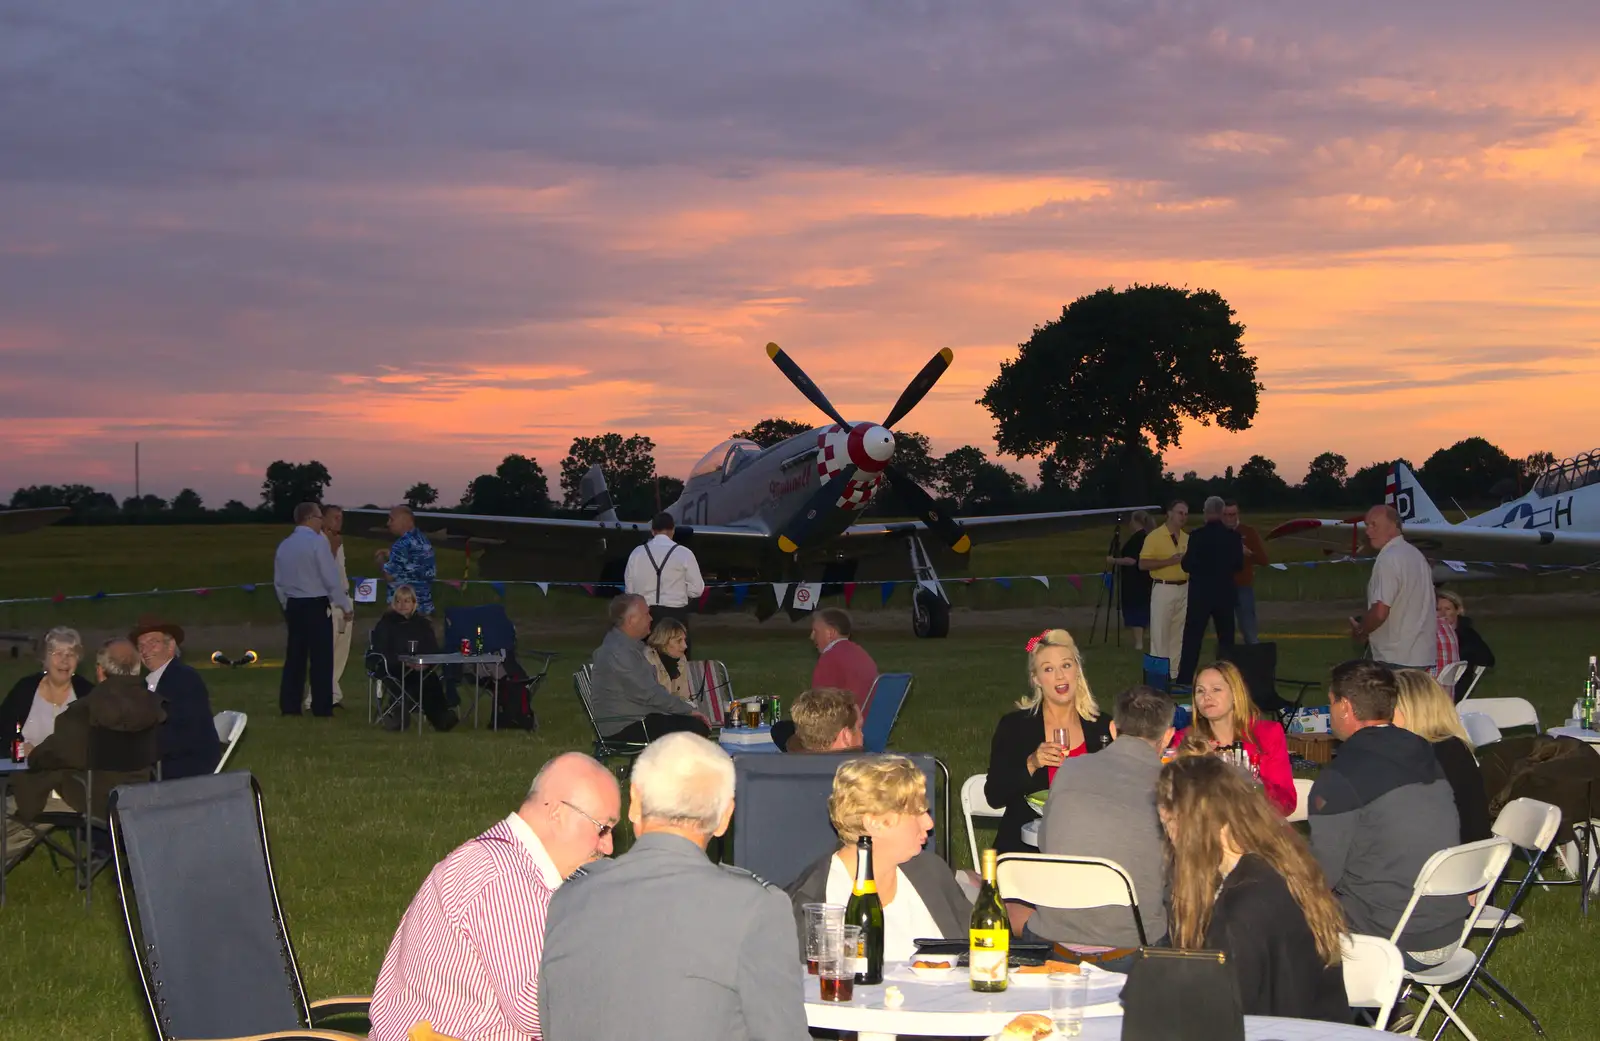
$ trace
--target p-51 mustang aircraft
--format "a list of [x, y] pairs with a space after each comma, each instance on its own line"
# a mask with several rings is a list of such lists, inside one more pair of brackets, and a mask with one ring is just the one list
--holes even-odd
[[[1600, 562], [1600, 449], [1560, 463], [1539, 477], [1525, 496], [1458, 523], [1449, 522], [1420, 485], [1413, 471], [1403, 463], [1395, 463], [1387, 477], [1385, 502], [1395, 507], [1401, 518], [1406, 539], [1435, 560], [1587, 566]], [[1318, 542], [1332, 550], [1356, 553], [1365, 524], [1357, 518], [1345, 520], [1302, 519], [1285, 522], [1266, 537]]]
[[[935, 567], [965, 569], [974, 537], [996, 541], [1056, 533], [1082, 527], [1139, 507], [962, 518], [946, 515], [929, 493], [893, 464], [895, 440], [891, 429], [923, 399], [949, 366], [954, 353], [944, 348], [918, 372], [882, 423], [846, 421], [811, 380], [776, 344], [767, 344], [767, 354], [785, 376], [833, 422], [766, 448], [742, 439], [730, 439], [709, 450], [692, 469], [680, 498], [666, 509], [676, 522], [675, 540], [693, 549], [708, 580], [774, 582], [914, 579], [913, 596], [913, 631], [921, 637], [942, 637], [948, 632], [949, 604]], [[598, 466], [591, 468], [579, 487], [584, 508], [596, 511], [593, 519], [530, 518], [417, 512], [418, 525], [434, 539], [466, 538], [485, 578], [582, 581], [620, 585], [627, 555], [650, 536], [649, 523], [618, 521]], [[916, 520], [864, 521], [860, 517], [887, 481], [918, 516]], [[763, 617], [792, 604], [793, 591], [779, 604], [764, 584], [753, 590]], [[732, 591], [717, 588], [707, 607], [732, 605]]]

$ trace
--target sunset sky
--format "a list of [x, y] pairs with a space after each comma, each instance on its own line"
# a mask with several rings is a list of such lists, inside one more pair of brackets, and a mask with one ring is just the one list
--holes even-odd
[[1215, 3], [814, 0], [805, 3], [245, 2], [207, 4], [25, 1], [0, 10], [0, 501], [17, 485], [79, 481], [131, 495], [133, 441], [143, 443], [144, 490], [255, 502], [267, 462], [318, 458], [331, 469], [337, 501], [388, 501], [425, 479], [452, 505], [469, 479], [512, 451], [537, 456], [552, 481], [571, 437], [612, 430], [654, 437], [662, 472], [681, 476], [709, 444], [766, 415], [821, 421], [761, 350], [778, 340], [850, 417], [877, 420], [934, 350], [954, 348], [954, 368], [906, 422], [944, 451], [971, 442], [993, 452], [991, 418], [974, 400], [1030, 331], [1085, 291], [1137, 281], [1216, 289], [1236, 308], [1265, 388], [1255, 428], [1238, 435], [1193, 428], [1169, 464], [1207, 474], [1261, 452], [1297, 481], [1311, 455], [1335, 449], [1357, 466], [1483, 434], [1514, 454], [1600, 446], [1600, 3], [1583, 2]]

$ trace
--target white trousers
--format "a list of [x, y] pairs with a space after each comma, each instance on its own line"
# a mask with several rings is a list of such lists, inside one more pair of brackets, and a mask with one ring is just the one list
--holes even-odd
[[1165, 584], [1157, 581], [1152, 587], [1149, 653], [1154, 656], [1167, 658], [1169, 662], [1169, 676], [1176, 676], [1179, 669], [1184, 627], [1186, 619], [1188, 592], [1186, 584]]

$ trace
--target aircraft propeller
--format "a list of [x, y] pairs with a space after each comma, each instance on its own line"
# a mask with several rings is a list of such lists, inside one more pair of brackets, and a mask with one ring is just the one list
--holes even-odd
[[906, 386], [885, 420], [877, 425], [847, 423], [819, 388], [775, 342], [767, 344], [767, 353], [780, 370], [810, 401], [842, 427], [850, 430], [851, 458], [813, 496], [779, 536], [779, 548], [790, 554], [806, 543], [811, 532], [833, 508], [859, 469], [881, 470], [933, 533], [955, 552], [966, 553], [970, 548], [970, 539], [958, 521], [941, 511], [930, 494], [891, 462], [895, 442], [889, 428], [906, 416], [927, 394], [947, 370], [954, 356], [949, 348], [940, 349]]

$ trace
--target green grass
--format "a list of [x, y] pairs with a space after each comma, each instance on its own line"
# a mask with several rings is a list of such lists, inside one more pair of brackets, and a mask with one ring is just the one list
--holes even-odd
[[[567, 675], [592, 647], [592, 640], [555, 640], [561, 654], [538, 704], [542, 725], [538, 734], [473, 732], [391, 734], [366, 726], [359, 672], [353, 666], [345, 683], [350, 709], [331, 722], [280, 718], [276, 712], [276, 672], [206, 670], [216, 707], [249, 712], [250, 726], [230, 765], [254, 772], [262, 784], [281, 894], [311, 996], [369, 991], [397, 921], [423, 877], [446, 852], [513, 808], [540, 764], [555, 752], [589, 745]], [[146, 1038], [149, 1030], [112, 883], [103, 875], [87, 915], [68, 875], [53, 876], [47, 858], [36, 854], [10, 875], [8, 905], [0, 914], [6, 972], [0, 972], [0, 1036], [45, 1039]], [[916, 672], [918, 682], [894, 735], [895, 747], [935, 752], [950, 765], [955, 782], [985, 769], [993, 723], [1021, 690], [1023, 625], [1017, 633], [968, 631], [945, 641], [919, 642], [899, 632], [870, 633], [869, 646], [883, 669]], [[1507, 939], [1494, 962], [1496, 974], [1541, 1015], [1551, 1038], [1585, 1038], [1600, 989], [1590, 969], [1600, 952], [1593, 924], [1578, 915], [1574, 888], [1536, 892], [1527, 905], [1528, 934]], [[1594, 635], [1594, 617], [1497, 620], [1487, 632], [1503, 662], [1478, 693], [1527, 696], [1549, 722], [1564, 717]], [[707, 628], [697, 638], [697, 653], [727, 661], [739, 693], [771, 691], [790, 697], [805, 684], [814, 655], [801, 633], [788, 627], [741, 635]], [[1280, 642], [1283, 674], [1318, 676], [1347, 653], [1349, 643], [1329, 636], [1337, 621], [1322, 627], [1303, 626]], [[1102, 701], [1138, 678], [1139, 658], [1130, 648], [1089, 647], [1085, 669]], [[1519, 1019], [1496, 1020], [1480, 1000], [1470, 999], [1469, 1016], [1483, 1039], [1531, 1037]], [[952, 846], [961, 865], [968, 859], [957, 812]]]

